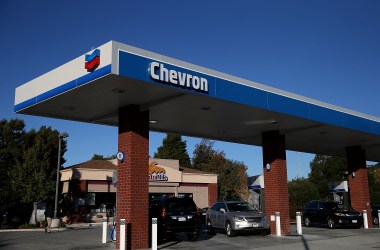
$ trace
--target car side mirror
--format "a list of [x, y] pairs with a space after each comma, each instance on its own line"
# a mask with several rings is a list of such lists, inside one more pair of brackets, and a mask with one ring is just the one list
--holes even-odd
[[225, 213], [225, 209], [224, 208], [220, 208], [220, 212], [223, 213]]

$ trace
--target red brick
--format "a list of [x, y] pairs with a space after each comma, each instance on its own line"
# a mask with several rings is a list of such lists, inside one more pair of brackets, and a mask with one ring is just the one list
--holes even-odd
[[368, 220], [368, 226], [372, 228], [372, 219], [370, 203], [370, 199], [368, 181], [368, 171], [366, 167], [366, 158], [365, 151], [359, 146], [354, 146], [346, 148], [347, 161], [349, 177], [349, 188], [350, 192], [351, 206], [355, 209], [359, 211], [367, 210]]
[[[275, 212], [280, 212], [281, 226], [281, 231], [282, 235], [290, 234], [290, 223], [289, 206], [288, 189], [287, 174], [286, 155], [285, 136], [280, 135], [278, 131], [271, 131], [262, 133], [263, 160], [264, 186], [265, 212], [269, 220], [271, 215], [275, 215]], [[270, 221], [271, 233], [275, 234], [276, 231], [275, 222]], [[265, 165], [269, 163], [271, 167], [268, 172]]]
[[[148, 226], [149, 221], [148, 214], [149, 205], [148, 194], [148, 174], [149, 152], [149, 111], [140, 112], [138, 106], [132, 105], [119, 109], [119, 131], [118, 150], [125, 153], [125, 160], [118, 163], [118, 181], [117, 204], [117, 213], [118, 219], [126, 219], [126, 228], [126, 246], [130, 246], [131, 249], [139, 249], [148, 248], [149, 243], [148, 238], [149, 233]], [[117, 240], [116, 245], [119, 249], [119, 234], [117, 234]], [[132, 232], [127, 232], [129, 227]]]

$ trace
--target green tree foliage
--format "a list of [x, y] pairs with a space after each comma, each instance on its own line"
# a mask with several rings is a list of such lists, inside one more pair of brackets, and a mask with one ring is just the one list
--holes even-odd
[[167, 134], [167, 135], [163, 140], [163, 145], [158, 148], [157, 153], [154, 154], [154, 158], [169, 159], [174, 159], [179, 160], [180, 165], [183, 167], [189, 167], [191, 166], [190, 162], [190, 158], [187, 151], [186, 145], [186, 141], [183, 141], [181, 135], [173, 134]]
[[[35, 134], [32, 146], [24, 150], [25, 160], [17, 163], [11, 176], [12, 182], [12, 189], [17, 195], [23, 203], [47, 201], [46, 200], [54, 201], [56, 180], [58, 156], [59, 132], [48, 127], [42, 126], [38, 132], [33, 131], [29, 132]], [[61, 156], [66, 151], [66, 141], [62, 140], [61, 147]], [[61, 165], [66, 161], [61, 157]]]
[[211, 173], [218, 174], [218, 181], [219, 199], [227, 200], [232, 199], [247, 199], [248, 192], [247, 185], [247, 176], [246, 172], [247, 168], [243, 163], [227, 159], [223, 151], [219, 152], [213, 149], [214, 142], [206, 139], [203, 139], [200, 143], [196, 145], [193, 155], [193, 160], [192, 164], [193, 168], [203, 171]]
[[25, 125], [23, 121], [17, 119], [13, 119], [8, 122], [8, 121], [4, 119], [0, 121], [0, 211], [8, 210], [12, 206], [17, 202], [17, 197], [15, 197], [11, 191], [11, 174], [17, 162], [22, 162], [23, 158], [24, 138], [25, 130], [24, 132]]
[[90, 160], [107, 160], [116, 159], [116, 155], [108, 156], [106, 157], [102, 155], [96, 154], [94, 154]]
[[368, 176], [369, 186], [370, 197], [371, 203], [380, 204], [380, 163], [377, 163], [377, 164], [370, 167], [369, 168]]
[[[32, 203], [43, 201], [53, 201], [55, 194], [55, 187], [58, 156], [58, 131], [52, 129], [44, 126], [37, 131], [33, 130], [25, 133], [25, 125], [22, 120], [16, 119], [8, 121], [4, 119], [0, 123], [0, 211], [9, 211], [16, 212], [20, 208], [31, 208]], [[25, 223], [28, 219], [29, 211], [22, 210], [17, 216]], [[61, 165], [66, 161], [62, 157], [66, 149], [66, 143], [63, 139], [61, 146]]]
[[312, 183], [307, 179], [303, 178], [299, 178], [301, 179], [295, 179], [289, 182], [288, 183], [290, 211], [290, 215], [292, 219], [294, 219], [297, 211], [302, 211], [303, 208], [309, 201], [319, 199], [319, 195], [318, 188]]
[[311, 170], [309, 174], [309, 181], [317, 187], [320, 198], [329, 198], [331, 195], [329, 191], [328, 183], [333, 182], [339, 181], [343, 181], [345, 177], [345, 173], [347, 170], [347, 162], [345, 158], [338, 157], [334, 156], [316, 155], [310, 165]]

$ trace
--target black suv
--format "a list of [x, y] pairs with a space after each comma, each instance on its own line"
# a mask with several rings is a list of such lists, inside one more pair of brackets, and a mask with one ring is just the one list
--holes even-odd
[[314, 224], [320, 224], [327, 225], [327, 227], [331, 229], [337, 226], [347, 226], [360, 228], [363, 223], [363, 217], [361, 213], [354, 210], [345, 208], [344, 205], [338, 203], [334, 201], [311, 201], [304, 207], [303, 214], [303, 220], [306, 227], [308, 227]]
[[198, 238], [200, 231], [201, 224], [200, 219], [200, 212], [196, 205], [192, 199], [188, 197], [172, 197], [168, 198], [151, 200], [149, 213], [151, 218], [157, 218], [158, 235], [158, 239], [161, 240], [169, 237], [179, 233], [186, 233], [190, 240]]

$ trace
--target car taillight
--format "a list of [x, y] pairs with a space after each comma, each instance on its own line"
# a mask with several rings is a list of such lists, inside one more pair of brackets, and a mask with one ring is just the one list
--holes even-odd
[[199, 218], [201, 214], [201, 212], [200, 208], [198, 208], [197, 206], [196, 211], [196, 213]]
[[163, 208], [161, 215], [163, 219], [166, 215], [166, 208]]

